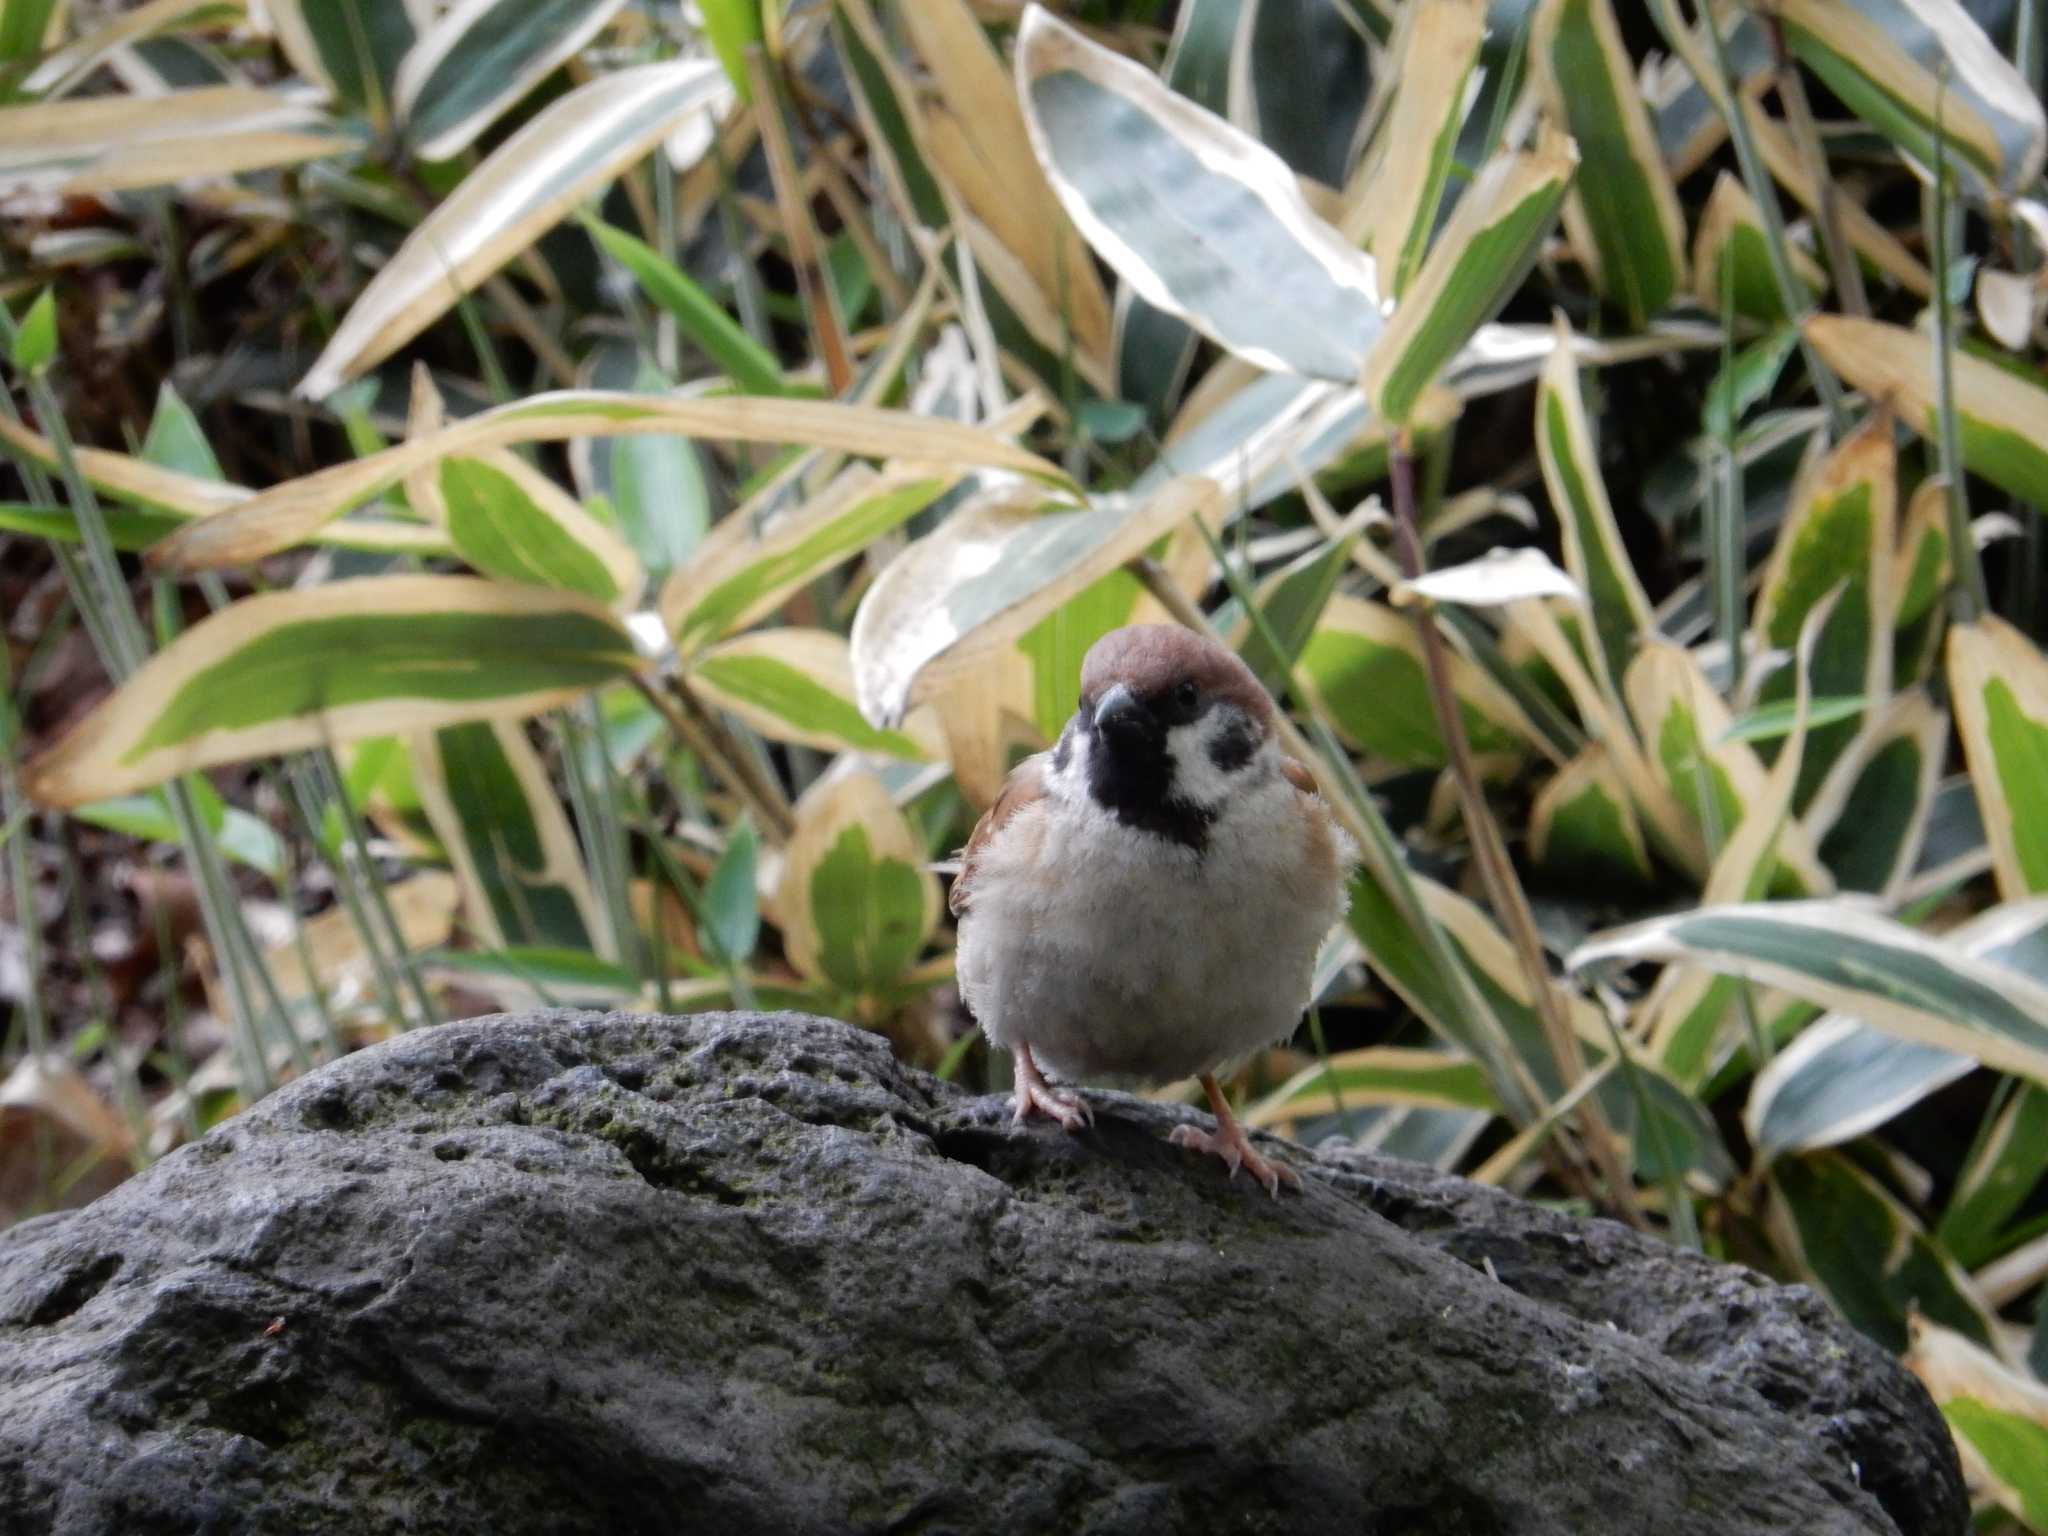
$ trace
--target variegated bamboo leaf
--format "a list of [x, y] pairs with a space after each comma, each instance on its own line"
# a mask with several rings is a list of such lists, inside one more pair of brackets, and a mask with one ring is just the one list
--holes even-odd
[[517, 946], [589, 951], [602, 947], [606, 931], [574, 834], [540, 758], [518, 721], [476, 721], [415, 734], [408, 745], [413, 781], [424, 810], [461, 883], [469, 924], [491, 950]]
[[589, 196], [646, 156], [676, 124], [730, 90], [714, 60], [638, 65], [605, 74], [552, 103], [494, 150], [423, 220], [360, 294], [297, 391], [317, 400], [394, 353]]
[[1366, 243], [1390, 295], [1397, 298], [1409, 288], [1427, 250], [1470, 99], [1469, 87], [1478, 58], [1486, 16], [1481, 0], [1425, 0], [1409, 7], [1403, 26], [1397, 91], [1377, 150], [1378, 164], [1372, 174], [1371, 229]]
[[861, 712], [876, 724], [894, 724], [914, 704], [939, 697], [953, 680], [968, 676], [995, 652], [1008, 650], [1034, 625], [1107, 574], [1130, 561], [1191, 516], [1216, 520], [1219, 499], [1213, 482], [1191, 477], [1173, 481], [1147, 498], [1102, 496], [1088, 509], [1049, 502], [1038, 488], [1013, 481], [992, 483], [956, 509], [938, 529], [909, 546], [882, 572], [861, 602], [850, 635]]
[[1366, 359], [1360, 386], [1385, 420], [1406, 425], [1441, 374], [1510, 297], [1535, 259], [1541, 240], [1548, 234], [1577, 164], [1575, 147], [1563, 133], [1551, 130], [1530, 150], [1495, 155], [1467, 187], [1385, 330]]
[[733, 712], [769, 739], [800, 743], [820, 750], [876, 753], [912, 761], [927, 761], [943, 755], [943, 744], [928, 713], [915, 713], [901, 730], [876, 728], [864, 718], [856, 702], [853, 665], [847, 640], [829, 630], [779, 627], [742, 635], [710, 647], [689, 666], [690, 683], [710, 700]]
[[407, 54], [396, 78], [396, 103], [409, 140], [422, 160], [444, 160], [464, 150], [497, 116], [597, 34], [621, 7], [625, 0], [458, 0], [434, 19]]
[[1648, 849], [1630, 796], [1606, 749], [1597, 743], [1590, 745], [1545, 784], [1532, 806], [1529, 835], [1530, 853], [1537, 863], [1558, 875], [1596, 889], [1646, 885], [1653, 875]]
[[389, 576], [340, 581], [316, 588], [251, 596], [200, 622], [155, 656], [55, 745], [25, 766], [24, 783], [42, 804], [69, 806], [150, 787], [180, 773], [246, 758], [467, 721], [530, 715], [639, 668], [630, 635], [602, 607], [569, 594], [501, 585], [463, 577]]
[[1673, 186], [1608, 0], [1541, 0], [1530, 45], [1535, 76], [1553, 113], [1569, 127], [1583, 165], [1566, 206], [1563, 222], [1575, 248], [1586, 258], [1599, 288], [1621, 307], [1633, 329], [1641, 329], [1685, 282], [1684, 225]]
[[[2014, 373], [1961, 349], [1952, 354], [1953, 398], [1964, 465], [2023, 500], [2035, 503], [2048, 502], [2048, 392]], [[1805, 322], [1805, 333], [1825, 362], [1874, 399], [1890, 402], [1905, 422], [1932, 442], [1938, 439], [1938, 393], [1932, 336], [1879, 322], [1837, 315], [1817, 315]]]
[[796, 828], [785, 853], [774, 909], [791, 963], [804, 975], [856, 995], [882, 994], [901, 981], [938, 925], [941, 893], [921, 841], [878, 779], [864, 771], [827, 776], [806, 792], [796, 805]]
[[1985, 615], [1975, 623], [1952, 628], [1948, 644], [1948, 681], [1957, 721], [1991, 849], [2000, 893], [2009, 901], [2048, 890], [2048, 660], [2024, 634], [1996, 616]]
[[1839, 889], [1897, 898], [1919, 858], [1946, 754], [1950, 720], [1922, 690], [1896, 695], [1845, 749], [1815, 795], [1805, 822]]
[[[1693, 281], [1695, 294], [1710, 311], [1719, 312], [1732, 301], [1733, 314], [1765, 325], [1778, 326], [1795, 317], [1787, 316], [1771, 265], [1766, 227], [1756, 204], [1735, 174], [1724, 170], [1718, 177], [1700, 221], [1693, 248]], [[1809, 298], [1824, 291], [1828, 285], [1825, 269], [1802, 247], [1788, 243], [1787, 252], [1792, 268]]]
[[[1349, 246], [1310, 210], [1287, 164], [1254, 139], [1174, 92], [1144, 68], [1090, 42], [1035, 4], [1026, 13], [1017, 48], [1017, 84], [1033, 149], [1070, 217], [1097, 251], [1152, 305], [1183, 318], [1221, 345], [1259, 365], [1349, 383], [1381, 329], [1380, 296], [1371, 259]], [[1198, 220], [1199, 238], [1189, 239], [1188, 219]]]
[[800, 443], [851, 453], [943, 464], [1010, 468], [1061, 485], [1070, 483], [1062, 471], [990, 432], [949, 421], [833, 402], [742, 397], [684, 399], [601, 391], [562, 391], [534, 395], [478, 414], [402, 444], [274, 487], [241, 505], [182, 531], [152, 553], [153, 562], [182, 571], [247, 561], [299, 543], [352, 506], [444, 456], [578, 437], [680, 434], [716, 440]]

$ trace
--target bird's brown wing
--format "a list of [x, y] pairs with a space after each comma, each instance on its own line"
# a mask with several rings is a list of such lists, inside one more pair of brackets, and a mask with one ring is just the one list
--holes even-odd
[[1312, 795], [1320, 795], [1319, 786], [1312, 770], [1295, 758], [1282, 756], [1281, 773], [1297, 790]]
[[977, 870], [977, 857], [984, 846], [1019, 810], [1047, 795], [1045, 777], [1049, 767], [1050, 753], [1040, 753], [1026, 759], [1011, 772], [996, 800], [977, 822], [962, 854], [962, 867], [949, 892], [949, 908], [956, 919], [969, 910], [972, 887]]

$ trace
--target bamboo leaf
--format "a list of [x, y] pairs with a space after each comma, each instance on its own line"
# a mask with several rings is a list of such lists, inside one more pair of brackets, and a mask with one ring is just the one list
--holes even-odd
[[1405, 293], [1420, 266], [1432, 235], [1469, 102], [1469, 89], [1485, 29], [1486, 7], [1478, 0], [1426, 0], [1410, 7], [1402, 33], [1398, 86], [1371, 177], [1372, 226], [1366, 244], [1392, 297]]
[[1819, 855], [1835, 877], [1838, 889], [1896, 898], [1913, 869], [1923, 845], [1947, 751], [1950, 719], [1920, 690], [1895, 696], [1846, 749], [1816, 794], [1805, 818], [1809, 833], [1819, 840]]
[[[1977, 1066], [1970, 1055], [1885, 1034], [1843, 1014], [1831, 1014], [1809, 1026], [1756, 1076], [1745, 1112], [1745, 1121], [1760, 1158], [1766, 1161], [1843, 1142], [1875, 1128]], [[2039, 957], [2048, 946], [2048, 903], [2037, 901], [1990, 910], [1946, 937], [1970, 955], [2011, 967], [2022, 978], [2044, 979]]]
[[1017, 48], [1018, 74], [1008, 72], [965, 0], [923, 0], [896, 12], [938, 88], [919, 113], [920, 141], [927, 162], [950, 184], [968, 216], [962, 230], [1019, 318], [1044, 310], [1053, 322], [1033, 327], [1036, 339], [1056, 355], [1069, 355], [1098, 388], [1106, 386], [1112, 327], [1111, 305], [1082, 242], [1056, 189], [1057, 179], [1028, 135], [1024, 61], [1039, 13], [1027, 10]]
[[457, 554], [480, 573], [502, 580], [576, 592], [612, 606], [635, 600], [645, 577], [634, 554], [612, 530], [595, 519], [555, 483], [507, 450], [497, 450], [483, 457], [450, 457], [439, 465], [437, 499], [442, 520]]
[[1401, 1105], [1500, 1112], [1479, 1063], [1445, 1051], [1402, 1047], [1372, 1047], [1332, 1054], [1327, 1062], [1307, 1066], [1244, 1112], [1245, 1124], [1257, 1129], [1371, 1105]]
[[737, 397], [694, 400], [602, 391], [563, 391], [533, 395], [484, 412], [389, 449], [285, 483], [180, 533], [151, 553], [154, 564], [187, 571], [249, 561], [301, 542], [344, 511], [440, 458], [533, 442], [597, 435], [679, 434], [719, 440], [802, 443], [851, 453], [934, 463], [1008, 468], [1040, 476], [1056, 485], [1069, 483], [1061, 471], [990, 432], [935, 418], [834, 402]]
[[1363, 366], [1362, 389], [1387, 421], [1408, 424], [1432, 384], [1510, 297], [1527, 272], [1572, 180], [1578, 157], [1571, 141], [1561, 133], [1547, 130], [1531, 150], [1494, 156], [1467, 188]]
[[359, 295], [297, 390], [303, 398], [319, 399], [394, 353], [591, 195], [648, 154], [678, 122], [714, 102], [729, 90], [713, 60], [638, 65], [602, 75], [549, 105], [489, 154], [419, 225]]
[[519, 722], [495, 720], [471, 722], [413, 735], [408, 753], [419, 801], [459, 880], [469, 924], [490, 949], [533, 948], [589, 952], [606, 930], [574, 834], [542, 762]]
[[1259, 366], [1350, 383], [1382, 326], [1372, 260], [1348, 245], [1310, 210], [1285, 162], [1252, 138], [1174, 92], [1147, 70], [1090, 42], [1035, 4], [1026, 13], [1017, 48], [1017, 83], [1032, 147], [1065, 208], [1086, 239], [1143, 298]]
[[2009, 901], [2048, 890], [2048, 724], [2048, 660], [2025, 635], [1994, 616], [1986, 616], [1976, 623], [1952, 628], [1948, 644], [1948, 678], [1953, 705], [1993, 858], [1999, 891]]
[[1674, 187], [1608, 0], [1543, 0], [1537, 9], [1531, 46], [1534, 75], [1552, 113], [1567, 124], [1583, 165], [1566, 206], [1563, 222], [1575, 248], [1587, 258], [1598, 287], [1622, 308], [1632, 329], [1640, 329], [1666, 305], [1685, 279], [1684, 228]]
[[[1322, 621], [1303, 648], [1298, 667], [1299, 680], [1349, 744], [1377, 761], [1404, 767], [1444, 767], [1449, 758], [1437, 724], [1419, 639], [1412, 621], [1391, 608], [1340, 593], [1332, 597]], [[1452, 678], [1466, 730], [1475, 754], [1520, 757], [1539, 737], [1510, 695], [1463, 657], [1451, 654]]]
[[1927, 936], [1846, 901], [1803, 901], [1704, 907], [1597, 935], [1577, 950], [1568, 962], [1574, 971], [1600, 962], [1682, 961], [1783, 989], [1807, 1000], [1854, 1016], [1896, 1037], [1946, 1049], [2031, 1079], [2048, 1082], [2048, 988], [1966, 953], [1958, 944]]
[[455, 577], [391, 576], [339, 581], [318, 588], [250, 597], [200, 622], [155, 656], [56, 744], [24, 767], [24, 785], [43, 804], [66, 807], [144, 789], [187, 771], [252, 757], [473, 720], [528, 716], [639, 667], [631, 638], [603, 608], [571, 595]]
[[419, 34], [412, 7], [406, 0], [265, 0], [264, 8], [284, 54], [304, 77], [320, 83], [344, 104], [367, 113], [381, 125], [389, 118], [399, 68]]
[[675, 571], [661, 593], [660, 611], [681, 652], [687, 656], [772, 611], [794, 588], [863, 551], [873, 539], [903, 524], [949, 491], [961, 476], [924, 465], [892, 465], [878, 473], [860, 465], [841, 472], [817, 495], [785, 511], [758, 518], [748, 506], [738, 509], [715, 527], [690, 562]]
[[886, 567], [863, 598], [851, 631], [852, 658], [862, 714], [881, 725], [898, 721], [913, 704], [937, 699], [953, 680], [966, 678], [1044, 618], [1108, 573], [1127, 563], [1191, 516], [1215, 518], [1219, 508], [1215, 485], [1192, 477], [1174, 481], [1150, 497], [1101, 496], [1088, 510], [1049, 502], [1037, 488], [1013, 481], [993, 483], [955, 509], [938, 529], [910, 545]]
[[296, 164], [356, 148], [358, 140], [341, 130], [310, 100], [238, 85], [204, 87], [157, 96], [95, 96], [0, 109], [0, 192], [102, 194]]
[[778, 395], [786, 393], [780, 366], [773, 354], [756, 341], [697, 283], [651, 247], [626, 232], [592, 217], [585, 219], [585, 227], [606, 253], [625, 266], [649, 297], [674, 316], [686, 334], [705, 350], [735, 384], [753, 394]]
[[[1808, 683], [1814, 696], [1886, 698], [1892, 677], [1892, 615], [1897, 604], [1891, 588], [1896, 545], [1896, 459], [1890, 422], [1880, 415], [1834, 449], [1796, 484], [1773, 553], [1764, 571], [1755, 606], [1754, 641], [1759, 652], [1794, 648], [1808, 616], [1830, 593], [1839, 590], [1813, 654]], [[1796, 811], [1805, 812], [1831, 766], [1859, 732], [1861, 716], [1816, 726], [1807, 744], [1794, 801]], [[1766, 706], [1792, 698], [1795, 687], [1794, 667], [1782, 667], [1765, 678], [1758, 699]], [[1775, 743], [1760, 749], [1767, 762], [1775, 756]]]
[[1594, 659], [1611, 690], [1625, 675], [1639, 645], [1656, 630], [1650, 604], [1627, 551], [1595, 454], [1575, 362], [1560, 328], [1560, 343], [1544, 366], [1536, 402], [1537, 448], [1546, 486], [1560, 522], [1565, 568], [1587, 597], [1598, 647]]
[[[2048, 502], [2048, 391], [1964, 349], [1952, 354], [1955, 409], [1964, 464], [2026, 502]], [[1817, 315], [1805, 322], [1805, 333], [1826, 363], [1874, 399], [1890, 402], [1902, 419], [1931, 443], [1939, 440], [1938, 395], [1931, 338], [1921, 333], [1877, 322], [1834, 315]]]
[[624, 4], [624, 0], [458, 0], [429, 24], [404, 59], [395, 81], [396, 106], [415, 154], [426, 160], [446, 160], [464, 149], [505, 110], [596, 35]]
[[926, 761], [943, 755], [943, 745], [919, 716], [917, 734], [873, 727], [862, 715], [855, 699], [854, 668], [847, 640], [828, 630], [782, 627], [739, 636], [709, 648], [690, 665], [690, 680], [706, 697], [734, 713], [771, 740], [794, 742], [821, 750], [877, 753], [912, 761]]
[[1858, 0], [1846, 6], [1826, 0], [1785, 0], [1779, 12], [1787, 46], [1857, 115], [1926, 167], [1936, 164], [1935, 125], [1940, 122], [1949, 164], [1962, 166], [1980, 192], [2011, 194], [2032, 185], [2041, 172], [2048, 129], [2040, 102], [2019, 71], [1998, 50], [1965, 7], [1956, 0]]
[[1871, 1177], [1838, 1153], [1825, 1152], [1779, 1162], [1770, 1177], [1785, 1244], [1852, 1325], [1894, 1352], [1906, 1346], [1908, 1313], [1922, 1312], [1982, 1343], [1992, 1337], [1991, 1314], [1968, 1280], [1904, 1206]]
[[1597, 743], [1590, 745], [1545, 784], [1532, 806], [1529, 834], [1530, 853], [1536, 862], [1563, 878], [1596, 890], [1647, 886], [1653, 873], [1645, 840], [1630, 797], [1605, 748]]
[[775, 906], [791, 963], [806, 976], [856, 994], [873, 995], [902, 980], [938, 924], [940, 907], [938, 878], [928, 869], [923, 845], [877, 778], [856, 772], [821, 779], [797, 802], [797, 828], [787, 848]]
[[[1733, 316], [1777, 327], [1796, 317], [1787, 315], [1770, 263], [1767, 232], [1761, 212], [1738, 177], [1725, 170], [1719, 175], [1702, 216], [1693, 249], [1694, 293], [1709, 310], [1718, 313], [1732, 298]], [[1794, 272], [1811, 298], [1828, 287], [1826, 272], [1803, 248], [1788, 243], [1787, 252]]]

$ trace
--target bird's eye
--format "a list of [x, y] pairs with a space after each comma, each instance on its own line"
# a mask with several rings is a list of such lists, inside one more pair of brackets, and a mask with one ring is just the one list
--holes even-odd
[[1175, 704], [1182, 710], [1192, 712], [1199, 702], [1199, 692], [1196, 684], [1191, 680], [1183, 680], [1174, 690], [1173, 697]]

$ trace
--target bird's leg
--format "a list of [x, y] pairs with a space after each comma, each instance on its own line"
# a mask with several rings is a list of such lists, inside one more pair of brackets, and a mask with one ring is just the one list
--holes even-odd
[[1213, 1073], [1203, 1073], [1200, 1079], [1218, 1124], [1218, 1130], [1212, 1134], [1190, 1125], [1176, 1126], [1168, 1138], [1174, 1145], [1219, 1156], [1226, 1164], [1233, 1178], [1241, 1165], [1277, 1199], [1281, 1183], [1298, 1189], [1302, 1182], [1298, 1173], [1286, 1164], [1269, 1160], [1254, 1149], [1244, 1129], [1235, 1117]]
[[1078, 1093], [1056, 1091], [1046, 1079], [1033, 1058], [1029, 1046], [1021, 1043], [1012, 1048], [1014, 1067], [1014, 1123], [1022, 1124], [1035, 1111], [1055, 1120], [1069, 1133], [1076, 1133], [1093, 1123], [1092, 1111]]

